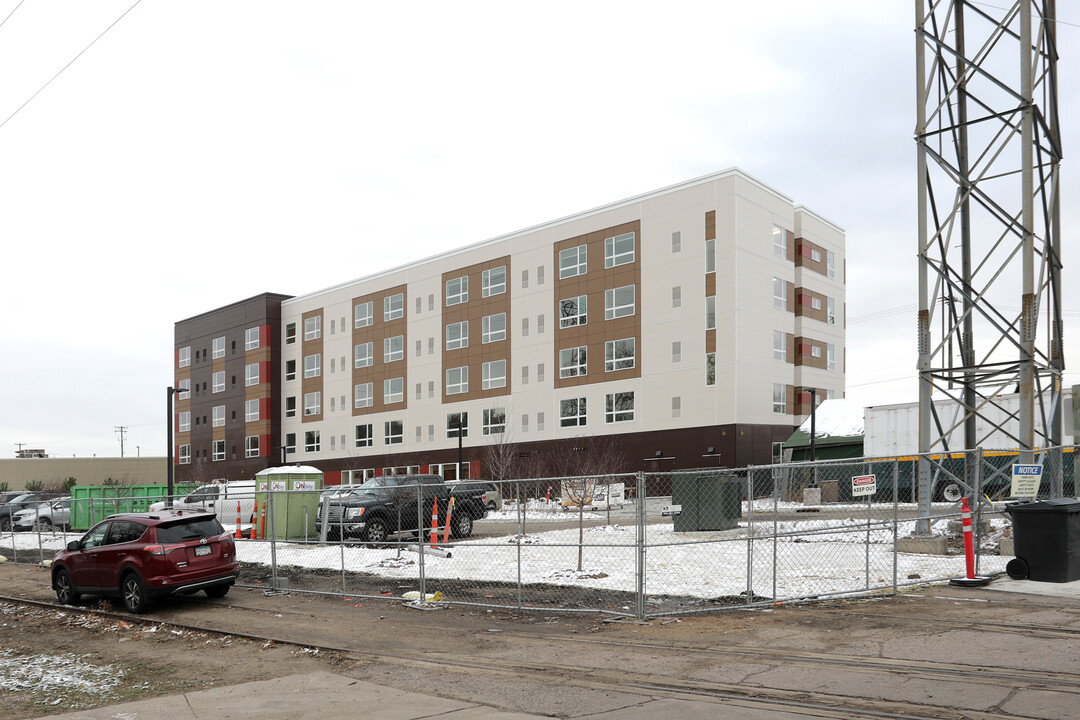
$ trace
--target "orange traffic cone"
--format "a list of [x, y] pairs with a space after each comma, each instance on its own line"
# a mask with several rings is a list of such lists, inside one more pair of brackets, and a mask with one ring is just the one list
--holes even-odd
[[443, 544], [447, 544], [449, 538], [450, 532], [452, 511], [455, 505], [456, 498], [452, 497], [451, 496], [447, 511], [446, 524], [443, 537]]
[[235, 539], [242, 539], [241, 526], [241, 504], [239, 500], [237, 502], [237, 518], [235, 532]]
[[437, 498], [435, 498], [431, 523], [430, 540], [430, 545], [432, 549], [437, 549], [438, 531], [438, 519]]
[[259, 503], [257, 499], [255, 501], [254, 509], [252, 517], [252, 524], [249, 535], [249, 539], [253, 540], [257, 539], [257, 521], [259, 509]]

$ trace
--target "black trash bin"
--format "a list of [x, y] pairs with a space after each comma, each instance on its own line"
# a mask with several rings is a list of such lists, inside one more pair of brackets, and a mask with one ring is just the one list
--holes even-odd
[[1034, 502], [1008, 504], [1006, 510], [1012, 518], [1015, 557], [1006, 567], [1007, 574], [1014, 579], [1028, 579], [1045, 582], [1068, 582], [1080, 579], [1080, 499], [1060, 498]]

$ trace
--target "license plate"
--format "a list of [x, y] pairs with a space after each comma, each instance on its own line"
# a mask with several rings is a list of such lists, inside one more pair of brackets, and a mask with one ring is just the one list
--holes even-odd
[[197, 546], [195, 549], [195, 556], [202, 556], [209, 555], [212, 549], [208, 546]]

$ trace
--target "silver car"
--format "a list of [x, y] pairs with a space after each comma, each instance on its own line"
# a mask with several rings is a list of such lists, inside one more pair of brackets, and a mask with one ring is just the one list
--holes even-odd
[[66, 497], [44, 502], [17, 512], [12, 519], [13, 530], [19, 531], [42, 530], [47, 531], [57, 528], [65, 530], [70, 527], [71, 505], [71, 497]]

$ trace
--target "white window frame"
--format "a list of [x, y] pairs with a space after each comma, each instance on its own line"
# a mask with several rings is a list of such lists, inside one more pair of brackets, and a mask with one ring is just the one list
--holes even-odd
[[402, 444], [404, 435], [404, 425], [402, 420], [388, 420], [384, 422], [384, 444], [388, 445], [397, 444]]
[[212, 342], [212, 358], [215, 359], [221, 358], [225, 356], [226, 344], [226, 339], [224, 335], [213, 339]]
[[445, 281], [445, 306], [448, 307], [468, 302], [468, 274]]
[[588, 295], [580, 295], [578, 296], [564, 299], [560, 301], [560, 328], [568, 328], [587, 324], [588, 316]]
[[468, 392], [469, 380], [468, 365], [452, 368], [448, 368], [445, 373], [445, 386], [447, 395], [463, 394]]
[[506, 279], [507, 273], [505, 265], [499, 267], [482, 271], [482, 297], [484, 298], [505, 293], [506, 291]]
[[245, 401], [245, 422], [255, 422], [260, 420], [260, 399], [251, 399]]
[[786, 232], [784, 228], [774, 225], [773, 228], [773, 243], [774, 253], [783, 257], [786, 257], [787, 253], [787, 247]]
[[373, 382], [367, 382], [354, 385], [354, 408], [361, 408], [372, 407], [374, 399]]
[[260, 437], [257, 435], [253, 435], [249, 436], [245, 436], [245, 457], [248, 458], [258, 457], [260, 449]]
[[321, 374], [321, 353], [304, 356], [304, 378], [319, 377]]
[[446, 437], [449, 439], [457, 439], [459, 431], [459, 425], [451, 421], [457, 417], [460, 424], [460, 433], [462, 438], [467, 438], [469, 435], [469, 419], [467, 411], [448, 413], [446, 416]]
[[822, 348], [818, 345], [811, 345], [811, 356], [815, 358], [821, 358], [822, 354]]
[[225, 389], [225, 371], [220, 371], [212, 373], [211, 389], [213, 393], [223, 392]]
[[321, 415], [321, 390], [304, 394], [304, 416]]
[[[635, 395], [634, 391], [626, 391], [622, 392], [608, 393], [605, 399], [605, 423], [629, 422], [634, 420], [635, 414]], [[629, 400], [629, 407], [625, 406]], [[620, 408], [620, 402], [624, 405]]]
[[585, 376], [588, 374], [587, 353], [587, 346], [579, 346], [575, 347], [560, 349], [559, 353], [560, 365], [560, 378], [564, 378]]
[[289, 323], [285, 325], [285, 334], [284, 336], [285, 344], [294, 344], [296, 341], [296, 323]]
[[832, 278], [836, 278], [836, 260], [835, 253], [831, 251], [827, 251], [827, 277]]
[[373, 446], [373, 427], [371, 423], [355, 425], [354, 436], [354, 446], [358, 448]]
[[834, 298], [827, 298], [827, 322], [830, 324], [836, 324], [836, 304]]
[[813, 310], [822, 310], [822, 305], [821, 298], [817, 297], [811, 297], [811, 306]]
[[305, 452], [313, 453], [321, 451], [321, 432], [318, 430], [309, 430], [305, 432]]
[[[296, 403], [296, 396], [287, 396], [285, 399], [285, 405], [284, 412], [286, 418], [295, 417], [297, 412]], [[291, 401], [291, 407], [289, 406]]]
[[[605, 342], [605, 372], [611, 372], [629, 369], [633, 369], [636, 365], [636, 338], [632, 337]], [[629, 348], [629, 355], [625, 355], [627, 348]], [[620, 351], [624, 353], [620, 358]]]
[[494, 342], [501, 341], [506, 339], [506, 312], [482, 317], [482, 344], [488, 344]]
[[211, 457], [212, 461], [225, 461], [225, 440], [212, 440]]
[[191, 363], [191, 346], [180, 347], [178, 351], [178, 368], [190, 367]]
[[774, 277], [773, 280], [773, 302], [775, 307], [786, 310], [787, 306], [787, 282], [780, 278]]
[[716, 330], [716, 300], [715, 296], [706, 296], [705, 319], [705, 324], [706, 330]]
[[505, 408], [492, 408], [483, 410], [483, 419], [482, 435], [497, 435], [505, 432], [506, 428], [506, 412]]
[[559, 278], [564, 279], [584, 274], [587, 272], [587, 245], [584, 244], [569, 248], [564, 249], [559, 252]]
[[245, 386], [251, 386], [258, 385], [260, 381], [259, 363], [250, 363], [245, 366]]
[[403, 377], [397, 377], [384, 380], [383, 395], [383, 405], [394, 404], [404, 402], [404, 381]]
[[369, 367], [373, 365], [373, 342], [361, 343], [354, 346], [354, 368], [360, 368]]
[[246, 328], [245, 335], [245, 351], [256, 349], [260, 346], [260, 327]]
[[373, 324], [373, 301], [368, 301], [363, 303], [359, 303], [354, 306], [354, 328], [361, 328], [369, 326]]
[[384, 338], [384, 363], [396, 362], [404, 359], [404, 335], [395, 336]]
[[388, 321], [404, 317], [404, 293], [398, 293], [396, 294], [384, 297], [384, 321]]
[[605, 239], [605, 269], [635, 262], [636, 235], [633, 231]]
[[787, 358], [786, 347], [786, 334], [782, 331], [778, 330], [774, 330], [773, 335], [773, 359], [776, 360], [786, 362]]
[[446, 333], [445, 344], [446, 350], [450, 350], [467, 348], [469, 344], [469, 322], [467, 320], [455, 323], [451, 323], [446, 326]]
[[786, 414], [786, 389], [784, 385], [779, 383], [773, 383], [773, 391], [772, 412], [779, 414]]
[[827, 343], [827, 365], [826, 369], [831, 371], [836, 369], [836, 359], [835, 344], [831, 343]]
[[482, 389], [486, 390], [506, 387], [506, 359], [497, 360], [482, 363]]
[[587, 420], [587, 403], [585, 397], [563, 399], [560, 402], [560, 427], [581, 427], [586, 426]]
[[716, 269], [716, 254], [715, 249], [716, 243], [715, 239], [705, 241], [705, 273], [713, 273]]
[[178, 432], [190, 432], [191, 426], [191, 411], [183, 411], [178, 413]]
[[[634, 315], [636, 311], [636, 285], [632, 284], [611, 289], [605, 291], [605, 319], [610, 320]], [[629, 300], [624, 296], [630, 295]]]
[[191, 444], [179, 444], [178, 463], [182, 465], [191, 463]]
[[177, 397], [178, 400], [190, 399], [190, 389], [191, 383], [190, 379], [183, 379], [178, 382], [178, 388], [180, 391]]
[[321, 337], [321, 315], [317, 315], [315, 316], [304, 319], [304, 340], [309, 341], [317, 339]]

